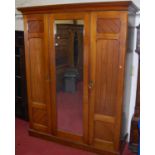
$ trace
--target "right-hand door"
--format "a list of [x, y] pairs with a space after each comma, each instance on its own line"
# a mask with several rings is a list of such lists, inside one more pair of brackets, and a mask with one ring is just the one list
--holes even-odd
[[126, 46], [127, 28], [127, 12], [115, 11], [106, 11], [104, 12], [92, 12], [91, 17], [91, 42], [90, 65], [90, 104], [89, 127], [89, 143], [95, 147], [101, 149], [111, 151], [119, 151], [120, 137], [121, 124], [123, 93], [123, 85], [125, 61]]

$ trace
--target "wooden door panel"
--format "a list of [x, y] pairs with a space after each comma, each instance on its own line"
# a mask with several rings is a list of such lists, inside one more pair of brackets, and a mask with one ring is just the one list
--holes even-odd
[[96, 121], [95, 124], [94, 133], [94, 137], [98, 139], [104, 139], [106, 141], [113, 141], [114, 139], [114, 125], [111, 123], [107, 123], [107, 122], [103, 124], [103, 121]]
[[91, 70], [90, 75], [90, 79], [94, 85], [90, 91], [90, 128], [89, 132], [90, 144], [91, 144], [98, 148], [113, 151], [118, 151], [119, 149], [120, 135], [121, 119], [123, 92], [123, 83], [124, 69], [125, 49], [126, 43], [127, 21], [127, 12], [111, 12], [113, 11], [108, 12], [104, 12], [93, 12], [91, 16], [91, 42], [90, 65]]
[[96, 98], [95, 105], [95, 113], [100, 114], [111, 116], [114, 116], [116, 108], [115, 107], [117, 101], [116, 100], [117, 79], [118, 67], [118, 63], [119, 51], [118, 46], [119, 48], [119, 44], [117, 40], [109, 40], [101, 39], [96, 41], [97, 50], [96, 53], [96, 69], [98, 70], [96, 73], [96, 88], [100, 88], [98, 89], [96, 89], [96, 93], [95, 100]]
[[30, 60], [31, 72], [30, 70], [31, 76], [31, 84], [32, 96], [32, 100], [40, 103], [45, 104], [45, 89], [44, 85], [45, 75], [45, 71], [43, 65], [44, 67], [44, 61], [43, 56], [44, 58], [43, 47], [42, 42], [43, 42], [42, 38], [32, 38], [30, 39], [29, 40], [29, 48], [31, 52], [30, 53]]
[[47, 110], [43, 108], [35, 108], [37, 107], [34, 108], [33, 106], [32, 111], [32, 117], [33, 125], [33, 129], [45, 132], [48, 132], [48, 117]]
[[120, 32], [120, 28], [121, 22], [119, 18], [108, 19], [106, 18], [100, 18], [100, 16], [97, 20], [97, 33], [119, 33]]
[[44, 24], [42, 19], [38, 19], [36, 20], [32, 20], [28, 21], [28, 33], [43, 33], [44, 31]]
[[49, 73], [48, 46], [48, 27], [47, 23], [48, 18], [44, 15], [26, 15], [24, 16], [25, 20], [25, 31], [26, 57], [26, 70], [27, 76], [28, 96], [30, 123], [30, 128], [39, 131], [46, 132], [50, 133], [51, 131], [50, 118], [51, 120], [50, 109], [50, 80]]

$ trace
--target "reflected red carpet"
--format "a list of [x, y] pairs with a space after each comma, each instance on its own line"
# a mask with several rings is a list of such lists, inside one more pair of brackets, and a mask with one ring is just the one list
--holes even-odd
[[[48, 141], [33, 137], [28, 135], [28, 130], [27, 132], [28, 127], [28, 123], [27, 122], [16, 118], [16, 136], [15, 134], [16, 140], [15, 144], [16, 150], [16, 155], [97, 155], [97, 154], [70, 147], [58, 144], [59, 143], [53, 143], [55, 142]], [[126, 146], [123, 155], [136, 155], [129, 151], [127, 145]]]
[[78, 135], [82, 135], [83, 131], [82, 132], [83, 118], [82, 120], [83, 112], [82, 107], [83, 103], [82, 99], [83, 95], [82, 90], [83, 90], [82, 86], [83, 88], [82, 82], [81, 82], [77, 84], [77, 91], [73, 93], [72, 93], [61, 91], [58, 93], [57, 94], [57, 107], [58, 115], [57, 113], [58, 119], [58, 129], [60, 129], [64, 131], [67, 131], [78, 134]]

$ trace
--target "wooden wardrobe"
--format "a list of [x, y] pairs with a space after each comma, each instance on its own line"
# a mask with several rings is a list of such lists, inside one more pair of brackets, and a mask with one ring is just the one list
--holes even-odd
[[[30, 135], [39, 137], [84, 149], [97, 152], [106, 155], [117, 155], [121, 154], [120, 147], [121, 149], [121, 133], [122, 111], [123, 103], [124, 81], [125, 59], [127, 47], [128, 18], [128, 14], [135, 14], [138, 9], [129, 1], [123, 1], [121, 2], [112, 2], [90, 3], [55, 5], [27, 7], [17, 8], [24, 14], [24, 30], [25, 44], [26, 66], [26, 70], [28, 94], [29, 116], [30, 125], [29, 130]], [[82, 114], [82, 135], [74, 134], [73, 132], [69, 132], [58, 130], [57, 116], [56, 79], [56, 62], [55, 29], [55, 20], [83, 20], [83, 81]]]

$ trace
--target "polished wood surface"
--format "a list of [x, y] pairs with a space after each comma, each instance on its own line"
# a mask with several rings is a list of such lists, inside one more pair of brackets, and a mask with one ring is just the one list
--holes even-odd
[[67, 137], [62, 136], [64, 137], [59, 137], [52, 135], [41, 132], [35, 131], [37, 130], [29, 129], [29, 133], [32, 137], [33, 136], [47, 140], [52, 141], [65, 145], [72, 147], [79, 148], [77, 149], [82, 149], [88, 151], [94, 152], [100, 155], [120, 155], [120, 153], [118, 152], [108, 151], [99, 149], [93, 146], [87, 145], [85, 143], [81, 143], [78, 141], [74, 141], [67, 139], [65, 138]]
[[[120, 140], [119, 141], [121, 122], [121, 114], [123, 95], [124, 71], [125, 51], [126, 44], [127, 26], [127, 12], [116, 12], [110, 11], [112, 12], [93, 12], [91, 16], [91, 31], [92, 29], [91, 38], [91, 61], [91, 73], [90, 78], [93, 83], [93, 87], [91, 91], [90, 101], [90, 143], [95, 146], [101, 149], [114, 150], [119, 150]], [[104, 24], [100, 24], [105, 20]]]
[[22, 12], [24, 14], [30, 14], [35, 12], [36, 13], [48, 13], [65, 12], [75, 12], [80, 11], [78, 12], [87, 11], [121, 11], [129, 11], [134, 13], [139, 10], [134, 3], [131, 2], [133, 1], [118, 1], [116, 2], [100, 2], [88, 3], [84, 3], [66, 4], [62, 4], [52, 5], [42, 6], [24, 7], [18, 8], [18, 10]]
[[[120, 140], [122, 116], [124, 78], [124, 74], [126, 50], [128, 18], [128, 9], [131, 2], [125, 2], [90, 3], [78, 4], [72, 4], [36, 7], [18, 8], [24, 15], [26, 65], [29, 109], [30, 127], [30, 133], [33, 135], [52, 140], [61, 141], [64, 143], [69, 143], [70, 147], [73, 144], [79, 147], [94, 151], [108, 155], [120, 154]], [[56, 89], [56, 53], [54, 27], [55, 20], [74, 20], [79, 19], [84, 21], [83, 46], [83, 81], [83, 134], [82, 136], [58, 130], [57, 125]], [[137, 7], [132, 7], [132, 12], [137, 11]]]
[[[49, 104], [50, 104], [49, 85], [49, 69], [48, 60], [47, 39], [46, 35], [48, 28], [45, 21], [46, 19], [44, 15], [31, 15], [23, 17], [25, 18], [25, 45], [26, 63], [27, 76], [28, 98], [29, 109], [30, 123], [30, 127], [40, 131], [49, 132], [50, 132], [50, 112], [50, 108], [48, 108]], [[28, 26], [28, 31], [27, 29]]]

